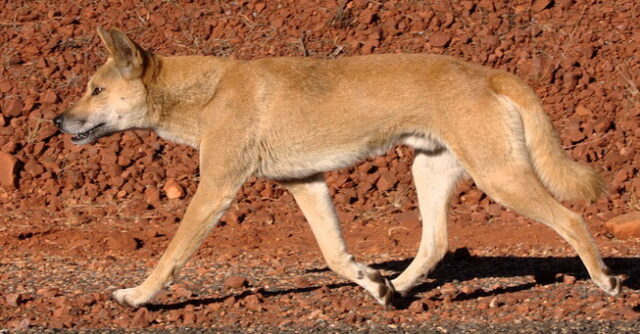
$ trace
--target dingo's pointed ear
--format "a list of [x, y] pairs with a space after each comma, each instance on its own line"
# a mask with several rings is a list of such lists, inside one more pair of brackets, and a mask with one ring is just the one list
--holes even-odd
[[100, 26], [98, 26], [96, 30], [103, 43], [107, 49], [108, 52], [110, 57], [113, 57], [115, 53], [115, 49], [114, 45], [113, 40], [111, 37], [110, 32], [106, 31]]
[[112, 55], [116, 66], [120, 72], [125, 78], [130, 79], [138, 78], [142, 75], [144, 67], [144, 59], [143, 50], [135, 43], [123, 32], [117, 29], [111, 28], [108, 34], [114, 49]]

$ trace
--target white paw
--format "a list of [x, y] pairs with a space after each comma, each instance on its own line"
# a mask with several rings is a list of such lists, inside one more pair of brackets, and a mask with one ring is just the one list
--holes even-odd
[[600, 282], [596, 281], [596, 284], [603, 290], [608, 294], [612, 296], [616, 296], [620, 293], [621, 287], [621, 280], [619, 277], [615, 276], [607, 276]]
[[113, 292], [113, 296], [119, 304], [136, 308], [141, 305], [145, 304], [153, 297], [140, 292], [137, 287], [133, 288], [120, 289]]

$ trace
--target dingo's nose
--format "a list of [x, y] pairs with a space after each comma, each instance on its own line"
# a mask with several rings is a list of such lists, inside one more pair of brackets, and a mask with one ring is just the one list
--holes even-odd
[[62, 115], [59, 115], [53, 119], [53, 123], [59, 128], [61, 128], [63, 122], [63, 118]]

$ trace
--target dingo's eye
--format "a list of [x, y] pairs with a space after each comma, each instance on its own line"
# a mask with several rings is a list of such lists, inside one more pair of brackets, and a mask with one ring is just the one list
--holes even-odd
[[93, 91], [92, 92], [92, 96], [94, 96], [99, 95], [103, 90], [104, 92], [104, 88], [99, 87], [95, 87]]

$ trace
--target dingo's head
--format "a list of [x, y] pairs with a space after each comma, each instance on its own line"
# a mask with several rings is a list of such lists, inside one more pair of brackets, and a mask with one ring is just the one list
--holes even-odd
[[59, 127], [62, 132], [72, 134], [72, 142], [80, 145], [94, 142], [98, 138], [123, 130], [148, 127], [147, 90], [142, 80], [150, 55], [143, 50], [119, 29], [104, 30], [98, 27], [97, 32], [108, 50], [109, 56], [105, 64], [101, 66], [89, 81], [85, 94], [70, 108], [54, 119], [55, 125]]

